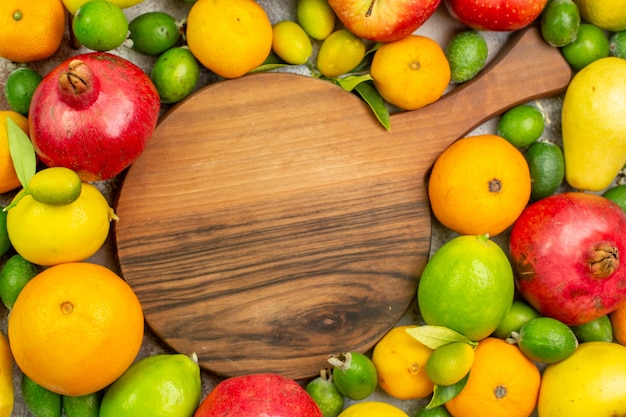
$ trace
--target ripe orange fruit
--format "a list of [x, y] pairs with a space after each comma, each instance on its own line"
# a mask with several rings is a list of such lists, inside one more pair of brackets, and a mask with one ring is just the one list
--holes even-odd
[[489, 337], [480, 341], [475, 351], [475, 357], [466, 385], [459, 394], [447, 402], [445, 406], [453, 417], [471, 417], [483, 415], [493, 417], [529, 417], [536, 406], [541, 378], [540, 373], [536, 365], [522, 354], [517, 346], [500, 339]]
[[375, 86], [380, 95], [389, 103], [405, 110], [414, 110], [436, 101], [443, 95], [450, 82], [451, 73], [449, 63], [441, 46], [433, 40], [427, 37], [419, 35], [411, 35], [403, 39], [383, 44], [376, 51], [370, 68], [370, 72]]
[[15, 303], [8, 322], [8, 335], [15, 361], [23, 372], [38, 384], [61, 395], [76, 396], [89, 394], [101, 390], [120, 377], [133, 362], [140, 349], [143, 339], [144, 321], [140, 303], [130, 286], [121, 278], [106, 267], [92, 263], [81, 262], [61, 264], [48, 268], [31, 279], [22, 290]]
[[522, 153], [501, 136], [485, 134], [463, 138], [455, 142], [443, 152], [435, 162], [429, 179], [428, 190], [431, 207], [436, 218], [446, 227], [460, 234], [476, 235], [485, 234], [496, 236], [514, 223], [529, 201], [531, 190], [530, 175], [528, 165]]
[[394, 326], [376, 345], [373, 351], [372, 360], [377, 370], [378, 378], [378, 385], [388, 394], [395, 398], [403, 400], [423, 398], [433, 393], [434, 384], [428, 377], [425, 370], [426, 363], [433, 350], [423, 344], [407, 333], [405, 329], [416, 327], [415, 325]]
[[225, 78], [233, 78], [240, 77], [263, 63], [271, 51], [273, 31], [271, 23], [264, 9], [253, 0], [198, 0], [192, 7], [188, 14], [186, 31], [187, 45], [195, 57], [208, 69]]
[[35, 1], [3, 0], [0, 4], [0, 57], [17, 62], [31, 62], [46, 59], [53, 55], [59, 47], [64, 36], [66, 11], [61, 0], [41, 0]]
[[609, 314], [610, 321], [612, 326], [614, 340], [620, 344], [626, 346], [626, 301], [622, 302], [618, 308]]
[[17, 188], [21, 185], [16, 173], [10, 152], [7, 128], [7, 117], [11, 118], [28, 136], [29, 132], [29, 127], [27, 118], [17, 112], [9, 110], [0, 111], [0, 195]]

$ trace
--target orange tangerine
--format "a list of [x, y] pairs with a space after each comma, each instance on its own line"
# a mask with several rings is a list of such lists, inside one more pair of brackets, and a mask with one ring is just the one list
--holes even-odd
[[198, 0], [192, 7], [187, 18], [187, 24], [186, 35], [188, 47], [196, 58], [208, 69], [225, 78], [235, 78], [243, 75], [261, 65], [269, 55], [272, 45], [273, 29], [270, 21], [264, 9], [253, 0]]
[[394, 326], [376, 345], [373, 351], [372, 360], [377, 370], [378, 376], [378, 385], [387, 393], [395, 398], [403, 400], [423, 398], [433, 393], [434, 384], [427, 376], [425, 368], [428, 359], [433, 350], [423, 344], [407, 333], [405, 329], [418, 327], [414, 325]]
[[41, 60], [48, 58], [54, 54], [61, 44], [65, 30], [65, 20], [66, 12], [62, 0], [40, 0], [36, 1], [4, 0], [0, 3], [0, 57], [17, 62], [29, 62]]
[[34, 381], [49, 390], [62, 395], [75, 396], [90, 394], [106, 387], [123, 374], [136, 358], [143, 340], [144, 323], [141, 305], [131, 287], [121, 278], [111, 270], [98, 264], [81, 262], [60, 264], [49, 268], [34, 277], [24, 286], [15, 303], [8, 321], [8, 337], [15, 361], [21, 370]]
[[479, 416], [502, 417], [527, 417], [531, 415], [537, 403], [541, 377], [538, 367], [522, 353], [517, 346], [500, 339], [489, 337], [480, 341], [475, 351], [475, 356], [468, 380], [461, 392], [446, 403], [446, 407], [453, 417], [472, 417]]
[[19, 187], [20, 183], [16, 173], [10, 152], [7, 127], [7, 117], [14, 121], [28, 136], [29, 132], [29, 127], [27, 118], [17, 112], [10, 110], [0, 111], [0, 195]]
[[375, 86], [380, 95], [389, 103], [405, 110], [414, 110], [438, 100], [444, 93], [450, 82], [451, 73], [449, 63], [444, 51], [438, 43], [427, 37], [419, 35], [411, 35], [400, 40], [383, 44], [376, 51], [370, 68], [370, 72]]
[[620, 304], [618, 308], [609, 314], [610, 321], [612, 326], [613, 334], [614, 339], [620, 344], [626, 346], [626, 300]]
[[464, 138], [457, 141], [445, 150], [435, 162], [429, 179], [428, 190], [431, 207], [436, 218], [446, 227], [460, 234], [476, 235], [485, 234], [496, 236], [514, 223], [529, 201], [531, 190], [531, 183], [528, 165], [522, 153], [505, 139], [497, 135], [483, 134]]

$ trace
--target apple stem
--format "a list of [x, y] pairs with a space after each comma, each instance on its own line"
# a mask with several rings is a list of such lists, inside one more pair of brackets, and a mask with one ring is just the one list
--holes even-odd
[[374, 4], [376, 0], [372, 0], [367, 10], [365, 15], [366, 17], [370, 17], [372, 13], [374, 5]]

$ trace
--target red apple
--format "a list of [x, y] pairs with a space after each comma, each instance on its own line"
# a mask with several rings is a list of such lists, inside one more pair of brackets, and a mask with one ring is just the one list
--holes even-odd
[[477, 30], [506, 31], [512, 31], [521, 29], [529, 25], [539, 16], [548, 0], [445, 0], [445, 4], [451, 15], [465, 25]]
[[401, 39], [411, 34], [425, 22], [435, 11], [442, 0], [328, 0], [329, 4], [346, 29], [361, 38], [375, 42], [389, 42]]
[[626, 252], [626, 215], [618, 205], [599, 195], [579, 192], [569, 192], [554, 195], [535, 202], [524, 210], [513, 226], [509, 240], [509, 251], [517, 287], [521, 295], [543, 315], [557, 319], [570, 326], [583, 324], [605, 315], [618, 307], [626, 298], [626, 267], [621, 266]]

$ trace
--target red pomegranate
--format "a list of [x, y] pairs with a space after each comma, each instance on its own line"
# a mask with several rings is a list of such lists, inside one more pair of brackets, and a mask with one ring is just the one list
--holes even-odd
[[204, 399], [193, 417], [322, 417], [321, 411], [310, 395], [298, 384], [293, 380], [277, 374], [267, 373], [262, 373], [234, 377], [221, 381]]
[[579, 192], [570, 192], [551, 196], [535, 202], [524, 210], [512, 228], [509, 244], [509, 249], [517, 287], [522, 296], [542, 314], [559, 320], [570, 326], [589, 322], [610, 312], [626, 299], [626, 268], [621, 266], [622, 258], [626, 252], [626, 215], [619, 206], [607, 199], [598, 195]]
[[154, 131], [159, 116], [160, 102], [159, 94], [148, 76], [138, 67], [126, 59], [108, 53], [94, 52], [71, 57], [47, 74], [34, 93], [29, 112], [30, 136], [39, 159], [47, 166], [62, 166], [76, 171], [84, 181], [96, 181], [112, 178], [129, 166], [143, 151], [147, 141]]

